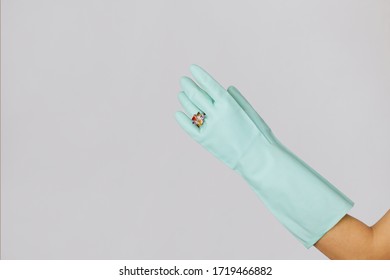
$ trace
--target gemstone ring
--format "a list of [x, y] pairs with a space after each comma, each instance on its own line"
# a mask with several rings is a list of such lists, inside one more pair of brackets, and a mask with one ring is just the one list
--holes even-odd
[[198, 112], [198, 113], [193, 115], [192, 119], [192, 123], [198, 127], [200, 127], [204, 124], [204, 120], [206, 115], [207, 114], [203, 113]]

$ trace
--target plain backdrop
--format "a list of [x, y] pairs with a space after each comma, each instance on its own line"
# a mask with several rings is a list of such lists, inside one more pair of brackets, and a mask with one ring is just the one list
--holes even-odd
[[220, 162], [189, 137], [175, 122], [174, 112], [181, 109], [177, 97], [180, 77], [190, 74], [188, 68], [192, 62], [201, 65], [226, 87], [233, 84], [239, 88], [283, 143], [351, 198], [356, 203], [350, 214], [371, 225], [389, 209], [390, 186], [390, 2], [383, 0], [271, 1], [181, 0], [149, 1], [69, 0], [57, 1], [3, 0], [1, 10], [1, 258], [6, 259], [325, 259], [315, 248], [307, 250], [273, 217], [242, 178]]

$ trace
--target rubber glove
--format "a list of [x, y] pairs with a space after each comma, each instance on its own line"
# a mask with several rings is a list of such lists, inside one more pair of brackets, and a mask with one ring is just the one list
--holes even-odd
[[[180, 78], [182, 90], [178, 96], [181, 103], [188, 116], [182, 112], [176, 112], [176, 118], [181, 127], [196, 141], [231, 168], [241, 174], [275, 217], [307, 248], [313, 245], [343, 217], [353, 207], [353, 202], [330, 183], [287, 149], [276, 139], [271, 130], [241, 94], [238, 90], [231, 86], [228, 92], [204, 70], [196, 65], [191, 65], [190, 69], [195, 81], [187, 77]], [[198, 127], [192, 123], [191, 117], [198, 112], [206, 114], [203, 125]]]

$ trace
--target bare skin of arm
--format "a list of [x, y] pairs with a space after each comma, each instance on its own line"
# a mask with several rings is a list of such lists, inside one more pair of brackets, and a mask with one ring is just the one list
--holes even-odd
[[315, 244], [315, 247], [329, 258], [334, 259], [390, 259], [390, 209], [377, 223], [370, 227], [355, 218], [348, 215], [345, 216]]

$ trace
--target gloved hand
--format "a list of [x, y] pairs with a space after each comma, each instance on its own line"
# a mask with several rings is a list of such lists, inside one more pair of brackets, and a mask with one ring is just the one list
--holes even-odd
[[277, 140], [270, 129], [237, 89], [230, 87], [228, 92], [212, 78], [208, 73], [198, 66], [192, 64], [190, 68], [197, 84], [187, 76], [181, 79], [182, 91], [179, 95], [179, 100], [187, 113], [190, 117], [199, 112], [206, 114], [203, 125], [199, 127], [193, 124], [190, 118], [182, 112], [176, 112], [176, 119], [183, 129], [195, 140], [230, 167], [238, 172], [249, 184], [279, 221], [308, 248], [314, 244], [344, 216], [353, 207], [353, 202], [344, 195], [325, 179], [294, 155]]

